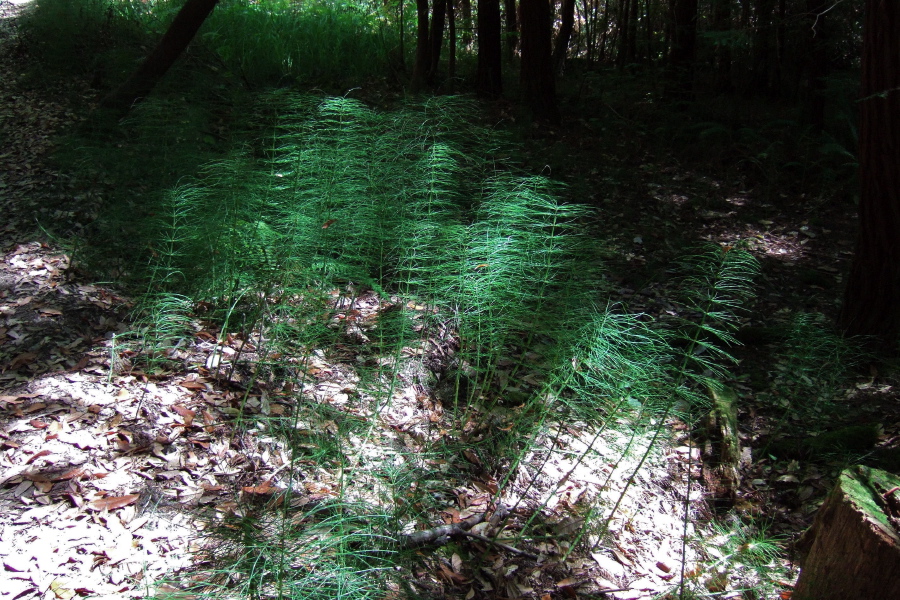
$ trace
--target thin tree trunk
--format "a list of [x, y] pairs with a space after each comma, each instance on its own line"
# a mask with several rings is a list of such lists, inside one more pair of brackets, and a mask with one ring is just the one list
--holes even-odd
[[457, 42], [455, 0], [448, 0], [447, 7], [449, 27], [448, 70], [448, 75], [451, 80], [455, 78], [456, 74], [456, 48]]
[[535, 119], [557, 123], [561, 120], [556, 100], [551, 45], [552, 28], [550, 5], [548, 0], [520, 0], [521, 18], [521, 85]]
[[416, 0], [417, 18], [416, 54], [411, 86], [413, 92], [418, 92], [423, 86], [425, 82], [431, 62], [430, 57], [429, 30], [429, 7], [428, 0]]
[[561, 22], [553, 53], [553, 58], [554, 72], [558, 74], [562, 73], [563, 68], [566, 57], [571, 36], [574, 26], [576, 0], [563, 0], [561, 11]]
[[440, 57], [443, 40], [448, 0], [433, 0], [430, 33], [429, 39], [430, 47], [430, 53], [429, 55], [430, 63], [427, 75], [427, 79], [433, 83], [438, 71]]
[[476, 83], [478, 94], [482, 96], [491, 98], [500, 96], [502, 92], [501, 67], [502, 60], [501, 37], [501, 20], [499, 0], [478, 0], [478, 33], [478, 60]]
[[839, 318], [839, 325], [848, 335], [868, 335], [880, 340], [885, 347], [895, 350], [900, 327], [900, 167], [900, 33], [900, 4], [894, 0], [866, 0], [862, 62], [862, 99], [860, 103], [860, 171], [861, 191], [859, 207], [859, 233], [855, 254], [846, 287], [843, 306]]
[[752, 52], [753, 60], [753, 70], [751, 78], [752, 92], [768, 94], [772, 89], [770, 74], [772, 70], [771, 57], [772, 20], [775, 6], [774, 0], [757, 0], [755, 4], [755, 27]]
[[505, 10], [505, 48], [508, 61], [512, 61], [515, 55], [516, 50], [518, 46], [518, 30], [517, 15], [516, 0], [505, 0], [504, 4]]
[[630, 12], [628, 20], [628, 31], [626, 53], [626, 64], [632, 64], [636, 62], [637, 56], [637, 42], [638, 20], [638, 8], [639, 0], [631, 0], [630, 5]]
[[629, 41], [629, 37], [630, 25], [629, 21], [631, 12], [630, 7], [632, 0], [620, 0], [617, 15], [617, 39], [618, 43], [617, 60], [617, 66], [622, 67], [627, 63], [627, 52]]
[[672, 43], [669, 58], [669, 75], [667, 83], [668, 88], [666, 95], [677, 99], [689, 99], [692, 93], [693, 75], [696, 47], [697, 16], [698, 0], [676, 0], [672, 14]]
[[807, 9], [810, 14], [810, 25], [811, 37], [808, 49], [806, 104], [808, 122], [818, 131], [822, 131], [825, 127], [826, 91], [827, 86], [826, 79], [829, 72], [827, 14], [830, 4], [821, 0], [807, 0]]
[[[732, 89], [731, 75], [732, 55], [730, 41], [722, 38], [716, 46], [716, 63], [715, 86], [716, 90], [721, 93], [730, 93]], [[712, 30], [724, 37], [731, 29], [731, 0], [714, 0]]]
[[161, 40], [137, 70], [120, 86], [101, 101], [100, 108], [120, 114], [126, 113], [134, 105], [147, 97], [189, 45], [208, 16], [216, 6], [219, 0], [187, 0], [176, 16]]
[[472, 30], [472, 7], [471, 0], [461, 0], [462, 18], [462, 42], [465, 47], [469, 48], [473, 41]]

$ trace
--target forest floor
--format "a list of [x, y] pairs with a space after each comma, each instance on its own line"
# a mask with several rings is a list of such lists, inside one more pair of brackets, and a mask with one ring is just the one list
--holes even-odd
[[[123, 369], [116, 338], [130, 329], [130, 299], [72, 266], [69, 251], [43, 233], [46, 225], [74, 236], [96, 216], [101, 198], [51, 165], [55, 137], [78, 121], [95, 94], [88, 82], [70, 78], [38, 89], [27, 76], [30, 57], [14, 31], [19, 2], [0, 1], [0, 251], [0, 583], [0, 598], [146, 597], [174, 588], [156, 585], [162, 579], [202, 563], [203, 524], [244, 504], [271, 500], [276, 477], [290, 462], [282, 447], [262, 430], [238, 432], [227, 419], [242, 394], [216, 377], [213, 354], [240, 352], [242, 342], [229, 338], [217, 349], [218, 331], [199, 321], [194, 342], [179, 350], [184, 370], [157, 375]], [[526, 142], [526, 160], [536, 172], [556, 160], [564, 180], [602, 209], [604, 237], [611, 245], [615, 298], [633, 312], [663, 314], [670, 309], [667, 266], [689, 240], [731, 244], [746, 239], [762, 266], [757, 297], [745, 315], [745, 346], [734, 350], [740, 361], [729, 384], [740, 396], [740, 439], [747, 450], [736, 506], [740, 513], [769, 525], [768, 533], [788, 544], [806, 527], [847, 458], [816, 460], [792, 441], [862, 422], [875, 425], [878, 437], [859, 454], [886, 453], [900, 445], [900, 412], [895, 379], [873, 363], [839, 382], [809, 377], [803, 407], [791, 404], [790, 361], [777, 358], [778, 333], [794, 313], [820, 313], [827, 321], [835, 317], [853, 248], [856, 208], [847, 200], [761, 191], [749, 175], [718, 178], [702, 165], [683, 163], [643, 138], [622, 116], [616, 133], [602, 132], [587, 117], [554, 129], [539, 129]], [[639, 485], [622, 505], [615, 548], [572, 555], [559, 565], [531, 570], [526, 578], [510, 575], [533, 553], [554, 555], [554, 548], [496, 549], [495, 573], [471, 574], [455, 560], [416, 573], [416, 584], [429, 594], [466, 597], [574, 597], [585, 592], [622, 600], [660, 595], [678, 581], [682, 557], [683, 507], [708, 520], [714, 513], [696, 463], [697, 449], [675, 421], [670, 443], [639, 470]], [[601, 493], [589, 468], [557, 459], [545, 473], [557, 498], [547, 509], [560, 517], [551, 524], [550, 538], [561, 539], [580, 528], [575, 508], [583, 494]], [[384, 416], [386, 432], [413, 448], [422, 423], [441, 423], [441, 408], [410, 385]], [[497, 480], [482, 474], [451, 486], [457, 512], [441, 517], [450, 523], [498, 512], [490, 502]], [[323, 358], [313, 366], [321, 376], [312, 393], [340, 406], [355, 385], [343, 364]], [[303, 498], [310, 503], [334, 493], [336, 474], [311, 467]], [[277, 415], [283, 405], [263, 394], [250, 399], [249, 410]], [[553, 443], [579, 448], [583, 432], [574, 425]], [[368, 297], [356, 302], [363, 319], [383, 308], [379, 299]], [[624, 481], [603, 482], [611, 493], [624, 486]], [[772, 447], [786, 449], [783, 456], [772, 456]]]

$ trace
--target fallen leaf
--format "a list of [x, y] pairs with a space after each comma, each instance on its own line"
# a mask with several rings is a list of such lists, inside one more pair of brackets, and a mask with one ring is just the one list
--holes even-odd
[[10, 362], [9, 367], [12, 370], [16, 370], [22, 366], [32, 362], [37, 358], [37, 354], [32, 352], [25, 352], [18, 355]]
[[99, 511], [106, 510], [113, 510], [127, 506], [136, 502], [139, 498], [139, 494], [130, 494], [128, 495], [102, 498], [97, 500], [92, 501], [87, 504], [88, 508]]
[[188, 409], [184, 406], [179, 404], [177, 404], [172, 407], [175, 412], [181, 416], [184, 420], [184, 424], [187, 428], [191, 426], [196, 413], [192, 410]]
[[57, 579], [52, 581], [49, 588], [53, 591], [57, 598], [59, 598], [62, 600], [69, 600], [75, 596], [75, 591], [69, 589], [61, 580]]
[[33, 455], [27, 460], [25, 464], [30, 464], [39, 458], [50, 455], [51, 451], [47, 450], [43, 450]]
[[273, 490], [272, 477], [261, 484], [257, 486], [246, 486], [242, 488], [244, 492], [257, 495], [265, 495], [270, 494]]

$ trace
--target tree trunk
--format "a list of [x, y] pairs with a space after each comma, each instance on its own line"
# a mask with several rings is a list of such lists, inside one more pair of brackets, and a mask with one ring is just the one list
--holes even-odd
[[629, 43], [629, 39], [630, 25], [629, 21], [631, 13], [630, 7], [633, 0], [620, 0], [618, 8], [617, 28], [617, 39], [618, 43], [617, 60], [617, 66], [621, 67], [625, 65], [627, 61], [627, 50]]
[[571, 36], [574, 26], [575, 0], [563, 0], [561, 11], [561, 22], [553, 53], [553, 58], [554, 72], [558, 74], [562, 73], [563, 68]]
[[669, 57], [669, 69], [666, 96], [675, 99], [689, 100], [692, 95], [693, 75], [696, 47], [697, 18], [698, 0], [675, 0], [672, 12], [672, 32], [671, 47]]
[[[800, 543], [812, 544], [792, 596], [792, 600], [863, 600], [900, 598], [900, 538], [897, 531], [897, 519], [900, 514], [900, 478], [883, 471], [856, 466], [842, 472], [837, 484], [817, 513], [813, 526]], [[893, 3], [897, 0], [871, 0]]]
[[133, 105], [146, 98], [185, 50], [216, 5], [219, 0], [187, 0], [158, 44], [137, 70], [122, 84], [101, 101], [100, 108], [120, 114], [127, 113]]
[[437, 75], [444, 34], [448, 0], [433, 0], [431, 25], [429, 41], [430, 45], [430, 64], [427, 77], [432, 84]]
[[462, 44], [468, 49], [473, 40], [472, 33], [472, 9], [471, 0], [460, 0], [461, 4], [462, 20]]
[[771, 91], [771, 83], [770, 73], [771, 69], [772, 23], [775, 5], [774, 0], [757, 0], [755, 4], [755, 15], [756, 19], [753, 40], [752, 55], [753, 69], [751, 78], [752, 92], [767, 94]]
[[448, 33], [449, 37], [448, 58], [448, 76], [451, 81], [456, 77], [456, 48], [457, 42], [455, 0], [449, 0], [447, 3], [447, 10], [449, 29]]
[[628, 20], [628, 31], [626, 51], [626, 64], [635, 64], [637, 57], [637, 44], [638, 22], [638, 11], [639, 0], [631, 0], [629, 8], [630, 12]]
[[521, 85], [533, 115], [537, 119], [559, 124], [560, 116], [556, 101], [551, 44], [552, 29], [549, 0], [520, 0], [521, 20]]
[[517, 15], [516, 0], [505, 0], [504, 4], [506, 21], [505, 40], [505, 44], [507, 59], [510, 63], [513, 59], [518, 45], [518, 30]]
[[430, 57], [431, 47], [429, 43], [429, 5], [428, 0], [416, 0], [417, 20], [416, 55], [411, 85], [413, 92], [418, 92], [422, 87], [425, 82], [431, 62]]
[[840, 327], [849, 335], [874, 335], [884, 346], [895, 350], [900, 327], [900, 141], [900, 21], [900, 4], [894, 0], [866, 0], [862, 65], [862, 99], [860, 103], [860, 171], [861, 191], [859, 207], [859, 234], [839, 320]]
[[806, 101], [807, 120], [818, 131], [824, 130], [825, 124], [825, 97], [827, 85], [826, 78], [829, 73], [827, 23], [827, 14], [831, 6], [828, 2], [821, 0], [807, 0], [807, 8], [810, 15], [810, 25], [811, 39], [809, 39], [808, 54]]
[[502, 58], [501, 39], [501, 20], [499, 0], [478, 0], [478, 24], [477, 28], [478, 46], [476, 87], [480, 96], [491, 98], [500, 96], [502, 92], [501, 67]]
[[731, 40], [724, 37], [730, 33], [732, 27], [731, 20], [731, 0], [714, 0], [712, 30], [718, 33], [721, 37], [716, 45], [716, 54], [715, 61], [716, 65], [715, 88], [719, 93], [728, 93], [732, 92], [731, 69], [732, 61]]

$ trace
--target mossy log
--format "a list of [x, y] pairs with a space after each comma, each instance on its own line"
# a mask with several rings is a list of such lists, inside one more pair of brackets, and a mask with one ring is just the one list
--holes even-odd
[[880, 470], [856, 466], [845, 470], [817, 514], [812, 528], [805, 537], [811, 539], [809, 553], [804, 564], [791, 600], [864, 600], [900, 598], [900, 537], [897, 526], [900, 515], [900, 477]]
[[708, 390], [713, 403], [712, 409], [704, 422], [705, 436], [703, 447], [703, 471], [704, 479], [712, 497], [717, 504], [730, 505], [734, 503], [740, 483], [740, 467], [742, 454], [737, 427], [737, 395], [732, 389], [724, 385]]

